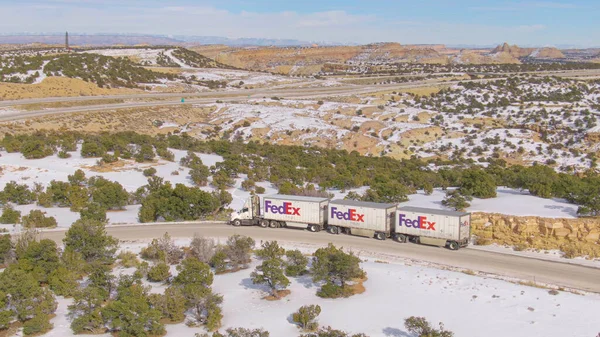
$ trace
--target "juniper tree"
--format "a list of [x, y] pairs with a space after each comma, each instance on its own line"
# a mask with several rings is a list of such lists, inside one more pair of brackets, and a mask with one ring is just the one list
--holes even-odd
[[288, 287], [290, 283], [289, 279], [284, 275], [284, 265], [282, 260], [277, 258], [271, 258], [263, 261], [261, 265], [257, 266], [255, 271], [251, 272], [251, 278], [254, 284], [266, 284], [270, 289], [271, 293], [274, 297], [279, 298], [279, 294], [278, 292]]

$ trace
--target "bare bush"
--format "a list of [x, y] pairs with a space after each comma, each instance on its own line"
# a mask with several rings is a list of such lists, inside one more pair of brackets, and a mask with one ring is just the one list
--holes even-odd
[[148, 260], [159, 261], [163, 261], [170, 264], [176, 264], [183, 258], [184, 254], [183, 250], [178, 247], [174, 242], [169, 234], [165, 233], [161, 238], [155, 239], [150, 243], [148, 247], [142, 249], [141, 257]]
[[205, 263], [209, 263], [209, 262], [215, 254], [216, 252], [217, 245], [214, 239], [207, 238], [203, 237], [196, 233], [195, 233], [190, 245], [190, 254], [195, 257], [199, 260]]

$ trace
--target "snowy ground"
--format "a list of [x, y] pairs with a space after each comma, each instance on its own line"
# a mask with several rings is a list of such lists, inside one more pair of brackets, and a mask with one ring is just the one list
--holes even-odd
[[[213, 289], [224, 296], [224, 315], [222, 331], [230, 327], [265, 328], [274, 336], [298, 336], [300, 331], [290, 322], [290, 315], [302, 305], [318, 304], [323, 308], [318, 320], [321, 326], [329, 326], [355, 333], [363, 332], [372, 337], [413, 337], [406, 332], [403, 325], [404, 319], [410, 316], [423, 316], [436, 325], [440, 321], [458, 337], [521, 337], [542, 336], [546, 337], [585, 336], [593, 337], [598, 333], [597, 314], [600, 310], [600, 296], [595, 294], [576, 295], [565, 291], [553, 296], [545, 289], [523, 286], [492, 278], [468, 275], [460, 272], [438, 269], [394, 259], [386, 261], [376, 256], [363, 257], [362, 267], [367, 273], [368, 279], [364, 284], [367, 292], [344, 299], [326, 300], [315, 296], [317, 286], [307, 277], [291, 278], [290, 295], [279, 301], [270, 302], [262, 299], [265, 295], [265, 287], [252, 285], [250, 274], [256, 263], [248, 269], [235, 273], [215, 276]], [[46, 336], [72, 336], [66, 314], [70, 300], [60, 299], [57, 317], [52, 320], [56, 327]], [[167, 325], [167, 336], [191, 336], [197, 332], [202, 332], [202, 328], [189, 328], [183, 324]], [[143, 244], [129, 243], [122, 246], [124, 250], [139, 251]], [[316, 247], [301, 246], [303, 251], [312, 252]], [[132, 270], [118, 269], [114, 273], [130, 273]], [[157, 289], [163, 290], [165, 285], [157, 285]], [[300, 248], [295, 246], [285, 246], [289, 249]]]
[[240, 82], [243, 82], [242, 87], [249, 86], [278, 85], [301, 83], [305, 83], [305, 80], [278, 75], [274, 75], [266, 73], [227, 69], [211, 68], [188, 68], [181, 75], [188, 77], [194, 76], [200, 80], [226, 81], [229, 86], [236, 86], [240, 85]]
[[113, 57], [127, 57], [134, 56], [139, 58], [141, 62], [147, 62], [151, 65], [157, 65], [156, 60], [160, 52], [165, 52], [165, 49], [145, 49], [133, 48], [131, 49], [98, 49], [85, 51], [84, 53], [90, 53]]
[[[498, 187], [496, 198], [482, 199], [475, 198], [470, 202], [471, 206], [466, 209], [470, 212], [477, 212], [496, 213], [519, 216], [537, 216], [551, 218], [576, 218], [577, 210], [578, 206], [561, 199], [546, 199], [530, 195], [527, 191], [521, 191], [509, 188]], [[414, 206], [439, 209], [446, 209], [441, 203], [445, 196], [445, 192], [440, 189], [434, 189], [434, 191], [430, 196], [425, 195], [423, 191], [419, 191], [417, 194], [409, 195], [409, 202], [399, 204], [402, 206]]]

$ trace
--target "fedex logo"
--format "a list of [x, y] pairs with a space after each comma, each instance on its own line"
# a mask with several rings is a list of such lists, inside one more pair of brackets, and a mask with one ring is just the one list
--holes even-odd
[[398, 218], [400, 226], [405, 225], [403, 226], [409, 227], [428, 230], [434, 230], [435, 232], [435, 222], [431, 222], [427, 221], [427, 217], [425, 216], [418, 216], [417, 219], [412, 220], [407, 218], [405, 214], [399, 214], [399, 218]]
[[348, 209], [348, 211], [344, 212], [340, 211], [335, 207], [331, 207], [331, 218], [334, 218], [348, 220], [358, 222], [364, 222], [364, 214], [360, 214], [356, 213], [356, 209]]
[[462, 227], [466, 227], [469, 226], [469, 222], [465, 220], [464, 222], [460, 223], [461, 228]]
[[265, 213], [282, 214], [300, 216], [300, 209], [301, 208], [293, 207], [291, 202], [283, 202], [282, 206], [273, 205], [270, 200], [265, 200]]

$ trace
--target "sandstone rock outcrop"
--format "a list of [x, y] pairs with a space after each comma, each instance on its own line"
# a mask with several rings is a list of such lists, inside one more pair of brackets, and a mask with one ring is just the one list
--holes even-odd
[[508, 54], [515, 58], [528, 57], [544, 59], [550, 59], [565, 58], [565, 55], [561, 51], [556, 48], [552, 47], [534, 48], [521, 48], [516, 45], [510, 45], [507, 43], [498, 46], [491, 51], [491, 54]]
[[191, 47], [192, 50], [225, 64], [242, 68], [261, 71], [266, 71], [296, 75], [302, 74], [307, 75], [319, 72], [325, 64], [340, 64], [362, 62], [371, 64], [397, 62], [426, 62], [433, 61], [445, 62], [446, 58], [441, 56], [438, 52], [444, 46], [436, 45], [402, 45], [398, 43], [376, 43], [359, 46], [296, 47], [262, 47], [230, 48], [223, 46], [205, 46]]
[[530, 248], [544, 250], [557, 249], [562, 251], [566, 257], [587, 256], [591, 258], [600, 258], [600, 219], [596, 218], [557, 219], [532, 216], [515, 216], [492, 213], [484, 213], [478, 212], [472, 214], [472, 232], [477, 238], [477, 244], [489, 244], [494, 243], [511, 246], [521, 249]]

